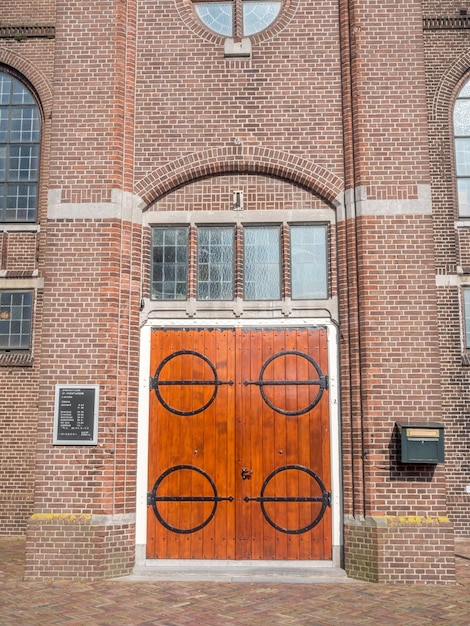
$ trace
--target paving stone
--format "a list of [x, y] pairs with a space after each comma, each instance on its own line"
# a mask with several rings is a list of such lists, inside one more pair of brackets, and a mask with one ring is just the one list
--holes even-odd
[[470, 539], [456, 541], [456, 558], [458, 581], [456, 585], [390, 585], [361, 583], [347, 584], [341, 582], [306, 584], [186, 582], [144, 581], [132, 579], [89, 581], [23, 581], [24, 541], [17, 538], [2, 538], [0, 542], [0, 626], [28, 625], [37, 626], [238, 626], [469, 626], [470, 622]]

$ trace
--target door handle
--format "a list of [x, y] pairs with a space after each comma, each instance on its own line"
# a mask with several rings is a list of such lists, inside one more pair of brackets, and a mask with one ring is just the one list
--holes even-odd
[[244, 467], [243, 467], [241, 471], [241, 474], [242, 480], [250, 480], [252, 476], [253, 472], [253, 471]]

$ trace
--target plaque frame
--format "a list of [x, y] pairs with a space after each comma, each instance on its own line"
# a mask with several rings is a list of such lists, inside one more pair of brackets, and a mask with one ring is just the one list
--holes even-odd
[[99, 390], [99, 385], [95, 384], [56, 384], [55, 399], [53, 445], [75, 445], [86, 446], [97, 445], [98, 441]]

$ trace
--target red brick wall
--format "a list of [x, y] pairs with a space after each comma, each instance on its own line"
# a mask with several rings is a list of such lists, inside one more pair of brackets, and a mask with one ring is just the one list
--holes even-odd
[[112, 577], [131, 573], [134, 560], [134, 550], [135, 538], [132, 524], [106, 526], [92, 525], [91, 516], [83, 515], [35, 515], [30, 521], [28, 530], [25, 569], [27, 579], [37, 578], [60, 579], [80, 578], [94, 579], [106, 576]]
[[346, 557], [346, 570], [350, 576], [371, 582], [386, 583], [418, 583], [451, 584], [455, 582], [453, 531], [451, 524], [447, 521], [434, 518], [401, 520], [398, 516], [376, 520], [366, 519], [345, 527], [345, 540], [350, 549]]
[[470, 23], [457, 23], [451, 19], [459, 16], [460, 8], [470, 10], [469, 2], [460, 3], [452, 2], [441, 3], [427, 1], [424, 10], [426, 16], [449, 18], [445, 28], [433, 29], [430, 23], [425, 30], [425, 48], [430, 154], [433, 207], [435, 254], [440, 286], [438, 290], [440, 365], [443, 410], [446, 426], [446, 451], [447, 497], [449, 512], [457, 535], [469, 535], [468, 516], [470, 496], [465, 490], [470, 483], [470, 468], [467, 460], [470, 443], [470, 435], [468, 429], [468, 417], [470, 410], [468, 391], [470, 380], [467, 351], [463, 349], [463, 325], [461, 311], [459, 280], [464, 284], [470, 284], [470, 276], [458, 274], [458, 266], [462, 267], [464, 272], [469, 272], [470, 256], [470, 241], [467, 227], [455, 228], [458, 215], [454, 173], [452, 110], [454, 99], [464, 80], [470, 78], [470, 56], [468, 52], [470, 40]]
[[127, 82], [134, 79], [133, 72], [134, 46], [132, 17], [135, 13], [134, 2], [122, 2], [110, 0], [80, 2], [70, 0], [57, 3], [56, 20], [56, 47], [54, 91], [53, 146], [50, 187], [62, 189], [62, 202], [110, 202], [112, 188], [123, 189], [128, 178], [132, 179], [132, 140], [128, 141], [128, 134], [133, 124], [133, 85]]
[[[5, 278], [3, 287], [27, 285], [35, 288], [32, 350], [27, 354], [1, 353], [0, 361], [0, 533], [16, 535], [25, 533], [27, 520], [33, 510], [34, 494], [37, 410], [41, 347], [42, 301], [43, 297], [40, 280], [33, 278], [36, 274], [43, 278], [45, 228], [36, 232], [7, 229], [0, 227], [1, 254], [0, 267]], [[43, 222], [47, 205], [48, 160], [50, 137], [51, 85], [54, 61], [54, 38], [36, 37], [37, 33], [24, 32], [24, 38], [18, 41], [10, 37], [8, 26], [54, 25], [55, 2], [47, 0], [29, 2], [4, 0], [1, 7], [0, 52], [0, 68], [11, 71], [35, 91], [43, 115], [42, 131], [41, 189], [39, 197], [39, 223]], [[25, 278], [27, 283], [17, 281]]]
[[236, 62], [224, 59], [223, 38], [198, 34], [199, 22], [187, 13], [188, 0], [177, 0], [173, 3], [144, 0], [139, 3], [139, 39], [137, 63], [136, 116], [136, 154], [135, 161], [136, 181], [160, 166], [182, 156], [207, 150], [231, 147], [236, 136], [246, 147], [259, 146], [266, 150], [272, 148], [308, 159], [342, 177], [341, 85], [339, 70], [338, 13], [335, 3], [295, 1], [296, 12], [280, 34], [253, 42], [253, 58]]
[[50, 25], [54, 24], [55, 10], [55, 0], [2, 0], [1, 12], [2, 11], [1, 25]]

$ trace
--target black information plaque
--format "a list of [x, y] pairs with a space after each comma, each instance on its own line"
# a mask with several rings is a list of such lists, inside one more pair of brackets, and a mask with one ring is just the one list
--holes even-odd
[[99, 402], [99, 385], [56, 385], [55, 409], [54, 432], [53, 444], [61, 445], [97, 445], [98, 408]]

